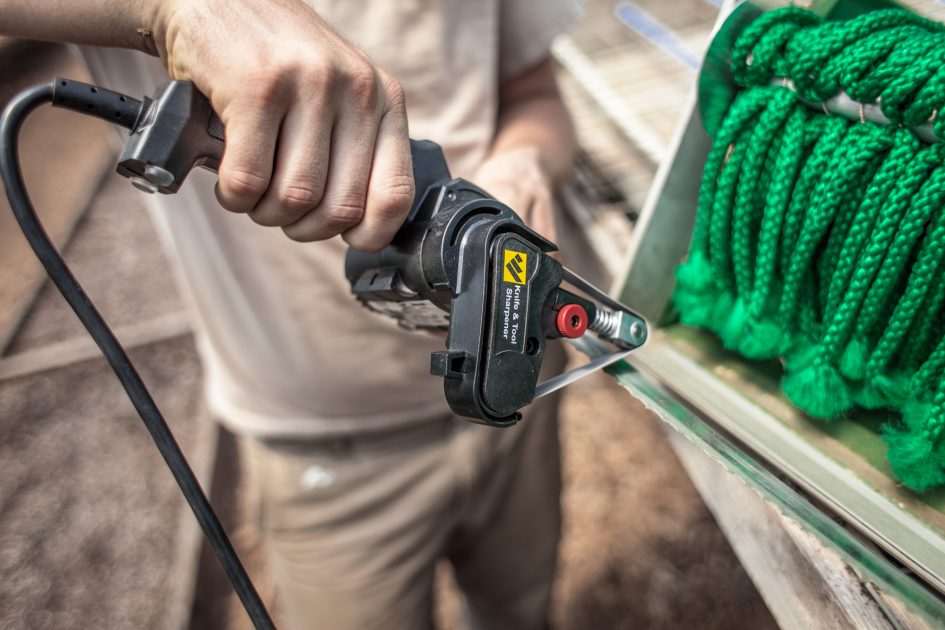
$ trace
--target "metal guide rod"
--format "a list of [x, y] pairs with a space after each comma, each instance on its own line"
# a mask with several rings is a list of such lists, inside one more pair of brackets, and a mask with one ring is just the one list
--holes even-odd
[[[822, 102], [811, 101], [798, 96], [798, 100], [810, 108], [821, 111], [828, 115], [837, 115], [844, 118], [862, 123], [869, 122], [885, 126], [903, 126], [898, 123], [889, 119], [883, 112], [881, 102], [866, 104], [854, 100], [845, 92], [841, 91], [826, 101]], [[937, 109], [928, 122], [921, 125], [908, 127], [915, 135], [925, 142], [931, 144], [941, 142], [940, 138], [935, 134], [933, 123], [938, 114]], [[778, 77], [771, 80], [772, 85], [779, 85], [792, 90], [797, 95], [795, 85], [791, 79]]]
[[[590, 362], [548, 380], [537, 386], [534, 398], [538, 399], [577, 381], [595, 371], [602, 369], [623, 359], [645, 342], [647, 335], [645, 322], [628, 311], [625, 307], [605, 293], [569, 269], [563, 268], [564, 280], [568, 282], [603, 305], [614, 310], [607, 312], [602, 309], [598, 311], [598, 315], [604, 315], [603, 320], [607, 321], [619, 314], [627, 314], [632, 316], [635, 323], [631, 324], [628, 338], [623, 340], [635, 345], [631, 348], [614, 347], [613, 342], [606, 343], [602, 340], [587, 335], [567, 341], [592, 358]], [[621, 337], [620, 330], [610, 330], [606, 324], [592, 329], [611, 337]], [[596, 320], [600, 324], [601, 317]]]
[[605, 368], [627, 357], [634, 349], [614, 351], [603, 342], [595, 338], [586, 335], [577, 339], [566, 339], [587, 355], [592, 353], [585, 348], [593, 348], [593, 353], [610, 352], [601, 356], [597, 356], [589, 362], [550, 379], [536, 387], [534, 399], [538, 399], [553, 392], [563, 388], [598, 370]]

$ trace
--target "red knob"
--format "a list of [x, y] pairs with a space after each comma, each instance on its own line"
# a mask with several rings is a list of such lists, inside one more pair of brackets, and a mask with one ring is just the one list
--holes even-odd
[[588, 326], [588, 315], [585, 309], [579, 304], [567, 304], [558, 311], [556, 321], [558, 331], [561, 336], [568, 338], [579, 338], [585, 333]]

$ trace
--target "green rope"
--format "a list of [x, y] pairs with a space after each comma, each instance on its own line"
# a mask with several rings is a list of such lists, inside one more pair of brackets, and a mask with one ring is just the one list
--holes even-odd
[[[816, 344], [803, 346], [789, 350], [782, 386], [789, 399], [813, 416], [826, 419], [834, 418], [848, 410], [852, 404], [852, 393], [836, 366], [838, 356], [851, 331], [852, 321], [883, 253], [881, 235], [874, 232], [879, 244], [871, 250], [868, 244], [867, 251], [874, 256], [857, 268], [850, 290], [832, 319], [825, 320], [821, 339]], [[788, 270], [787, 281], [800, 278], [813, 262], [819, 244], [851, 186], [861, 184], [859, 174], [876, 153], [887, 149], [891, 134], [880, 128], [869, 125], [853, 125], [844, 142], [838, 145], [833, 162], [843, 164], [848, 168], [831, 170], [829, 184], [820, 188], [821, 195], [812, 197], [812, 208], [808, 216], [813, 218], [813, 228], [799, 239], [792, 265]], [[896, 224], [901, 205], [894, 206], [888, 205], [887, 210], [878, 222], [891, 227]], [[791, 297], [786, 290], [785, 301]]]
[[[945, 145], [937, 144], [924, 149], [912, 166], [910, 173], [926, 178], [921, 190], [912, 194], [911, 205], [898, 228], [877, 276], [867, 295], [854, 335], [859, 339], [866, 339], [877, 326], [887, 310], [886, 306], [898, 301], [900, 306], [914, 299], [923, 298], [931, 278], [914, 263], [910, 265], [924, 282], [911, 288], [917, 295], [903, 291], [899, 281], [906, 273], [910, 255], [916, 248], [934, 211], [938, 209], [943, 198], [945, 181], [941, 176], [928, 177], [928, 170], [941, 164], [945, 155]], [[900, 375], [885, 374], [879, 367], [886, 367], [887, 362], [879, 363], [883, 355], [891, 356], [890, 348], [877, 346], [873, 353], [881, 352], [864, 367], [867, 382], [856, 397], [858, 404], [870, 408], [898, 407], [904, 403], [908, 395], [908, 379]], [[907, 327], [910, 320], [904, 312], [893, 312], [891, 316], [887, 315], [884, 325], [891, 328], [895, 326]], [[940, 243], [932, 243], [926, 235], [925, 241], [941, 253]]]
[[677, 270], [677, 289], [674, 297], [684, 322], [691, 325], [708, 326], [711, 321], [711, 307], [720, 290], [718, 282], [711, 269], [709, 248], [710, 228], [713, 223], [713, 209], [722, 173], [734, 149], [733, 144], [767, 104], [767, 92], [758, 91], [750, 95], [744, 95], [733, 105], [719, 131], [714, 145], [707, 159], [703, 177], [696, 222], [688, 261]]
[[732, 72], [735, 79], [740, 85], [764, 85], [774, 76], [786, 76], [787, 68], [783, 62], [782, 49], [796, 34], [801, 27], [815, 26], [821, 23], [821, 17], [809, 11], [793, 7], [788, 7], [780, 11], [765, 13], [752, 23], [739, 38], [733, 47], [732, 55], [733, 59]]
[[[826, 312], [832, 319], [844, 296], [859, 258], [875, 225], [875, 221], [895, 184], [901, 168], [901, 164], [918, 150], [919, 142], [912, 134], [903, 131], [898, 133], [892, 150], [867, 188], [864, 199], [857, 212], [838, 258], [839, 262], [831, 279], [827, 299]], [[841, 357], [839, 365], [842, 374], [849, 379], [861, 379], [867, 351], [858, 340], [853, 339]]]
[[[750, 295], [754, 282], [754, 265], [757, 233], [765, 207], [758, 200], [764, 198], [760, 192], [765, 191], [774, 178], [770, 168], [764, 170], [764, 165], [775, 161], [768, 159], [770, 154], [776, 154], [774, 147], [788, 118], [799, 107], [791, 90], [779, 88], [770, 97], [770, 106], [763, 112], [749, 141], [739, 179], [736, 201], [733, 210], [731, 253], [732, 257], [736, 297], [728, 318], [721, 326], [719, 333], [727, 347], [736, 348], [740, 343], [747, 314], [746, 296]], [[759, 170], [766, 172], [758, 176]]]
[[[932, 63], [927, 64], [927, 68], [935, 70], [920, 86], [910, 101], [903, 109], [903, 123], [909, 125], [918, 125], [930, 119], [941, 101], [941, 96], [945, 87], [945, 46], [940, 44], [935, 55], [931, 57]], [[923, 72], [919, 71], [917, 75], [921, 79]]]
[[945, 142], [925, 146], [907, 127], [868, 125], [825, 114], [800, 102], [825, 102], [841, 91], [863, 104], [878, 103], [891, 122], [911, 127], [931, 122], [939, 137], [945, 137], [945, 27], [902, 10], [871, 11], [846, 22], [825, 21], [810, 11], [789, 7], [761, 14], [734, 44], [731, 71], [741, 89], [720, 127], [706, 161], [689, 258], [678, 269], [674, 300], [683, 323], [705, 327], [719, 335], [725, 346], [755, 359], [783, 358], [782, 387], [789, 400], [812, 416], [828, 420], [847, 414], [857, 406], [898, 409], [903, 419], [884, 428], [892, 468], [907, 486], [919, 490], [945, 484], [945, 175]]
[[921, 308], [923, 317], [916, 320], [910, 331], [908, 340], [901, 354], [900, 365], [911, 373], [918, 369], [929, 355], [929, 347], [935, 344], [935, 339], [940, 339], [945, 333], [945, 285], [945, 274], [939, 274], [934, 278]]
[[827, 169], [829, 157], [829, 149], [839, 142], [848, 125], [842, 119], [821, 117], [818, 116], [811, 121], [805, 135], [806, 139], [814, 141], [809, 146], [809, 154], [794, 186], [794, 193], [785, 216], [782, 237], [780, 268], [785, 269], [789, 265], [790, 260], [813, 189], [819, 178]]
[[[872, 126], [845, 124], [843, 138], [838, 138], [827, 160], [830, 165], [843, 164], [847, 168], [826, 168], [811, 196], [808, 209], [795, 244], [790, 263], [784, 270], [784, 286], [779, 316], [782, 327], [788, 329], [794, 325], [802, 287], [810, 281], [809, 277], [822, 240], [827, 235], [845, 193], [857, 180], [861, 170], [867, 165], [871, 154], [883, 148], [885, 135]], [[783, 351], [791, 351], [786, 346]]]
[[765, 320], [770, 318], [772, 307], [772, 296], [777, 290], [777, 282], [774, 275], [777, 267], [781, 229], [797, 176], [803, 164], [806, 145], [805, 130], [809, 116], [805, 108], [796, 107], [786, 124], [779, 154], [775, 163], [774, 172], [778, 175], [771, 182], [764, 200], [764, 212], [758, 235], [754, 282], [747, 297], [748, 305], [740, 341], [737, 349], [750, 358], [773, 358], [777, 353], [779, 338], [777, 328], [767, 324]]
[[[895, 189], [883, 205], [866, 246], [858, 260], [846, 292], [831, 320], [831, 327], [827, 334], [830, 342], [827, 346], [831, 352], [838, 350], [836, 343], [844, 343], [853, 331], [851, 327], [856, 321], [854, 316], [858, 313], [869, 323], [875, 316], [867, 299], [868, 292], [885, 286], [892, 271], [896, 269], [892, 257], [901, 253], [903, 245], [911, 244], [910, 233], [903, 229], [903, 217], [910, 208], [910, 203], [926, 175], [926, 169], [931, 165], [923, 162], [923, 169], [911, 168], [896, 183]], [[924, 216], [917, 216], [909, 222], [914, 231], [921, 227]], [[898, 252], [892, 245], [899, 245]], [[928, 156], [927, 152], [920, 155]]]
[[926, 365], [915, 376], [924, 380], [922, 387], [928, 388], [934, 384], [934, 392], [928, 402], [918, 395], [904, 407], [902, 423], [890, 424], [884, 428], [884, 437], [889, 445], [888, 458], [894, 471], [909, 487], [920, 491], [945, 485], [945, 387], [945, 338]]
[[[895, 304], [894, 311], [865, 366], [866, 387], [881, 389], [876, 383], [877, 379], [882, 379], [889, 369], [895, 354], [899, 349], [910, 327], [920, 313], [920, 308], [926, 300], [935, 276], [943, 271], [942, 259], [945, 254], [945, 212], [941, 212], [933, 221], [910, 272], [905, 290]], [[922, 205], [927, 208], [926, 212], [930, 214], [945, 202], [945, 167], [939, 167], [926, 183], [920, 195]], [[907, 380], [907, 372], [897, 371], [896, 380]], [[858, 398], [858, 402], [866, 406], [889, 406], [882, 404], [867, 405]]]

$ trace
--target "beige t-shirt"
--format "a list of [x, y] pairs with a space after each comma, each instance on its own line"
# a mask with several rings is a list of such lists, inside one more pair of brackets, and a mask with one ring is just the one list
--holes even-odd
[[[340, 239], [307, 244], [291, 241], [278, 229], [262, 227], [219, 208], [213, 195], [214, 175], [196, 170], [178, 195], [147, 197], [154, 219], [179, 264], [176, 269], [197, 317], [198, 345], [205, 363], [207, 396], [212, 411], [234, 429], [261, 437], [326, 436], [411, 424], [448, 414], [441, 378], [429, 375], [430, 353], [444, 347], [443, 338], [399, 329], [393, 321], [362, 308], [351, 296], [342, 266], [347, 247]], [[581, 10], [576, 0], [372, 0], [309, 0], [313, 7], [335, 28], [401, 81], [406, 93], [411, 138], [434, 140], [443, 146], [454, 175], [469, 177], [486, 154], [495, 130], [498, 82], [523, 71], [547, 55], [553, 38], [573, 22]], [[158, 61], [125, 51], [86, 49], [86, 56], [98, 83], [136, 95], [149, 93], [168, 79]]]

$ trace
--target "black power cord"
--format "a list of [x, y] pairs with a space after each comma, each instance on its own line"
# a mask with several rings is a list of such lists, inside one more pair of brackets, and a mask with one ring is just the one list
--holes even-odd
[[13, 212], [30, 245], [53, 281], [101, 350], [120, 381], [179, 486], [239, 598], [257, 629], [275, 629], [274, 624], [231, 544], [224, 530], [158, 408], [123, 348], [90, 300], [50, 240], [37, 216], [23, 182], [17, 148], [19, 131], [26, 117], [39, 106], [50, 103], [103, 119], [131, 129], [143, 109], [140, 101], [108, 90], [70, 81], [58, 80], [54, 83], [42, 85], [26, 90], [14, 98], [5, 109], [0, 120], [0, 174]]

